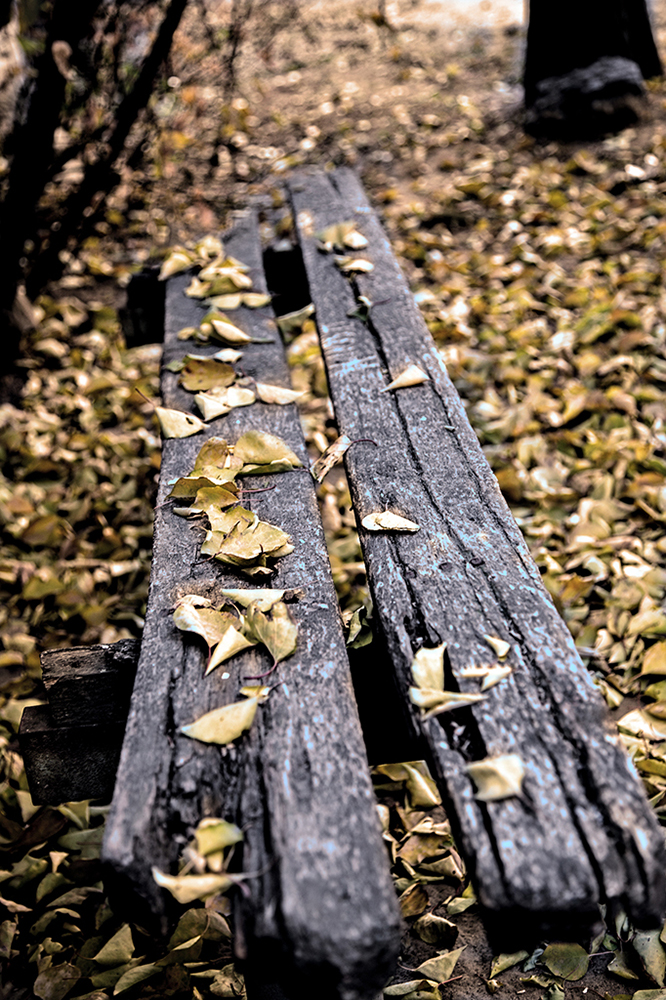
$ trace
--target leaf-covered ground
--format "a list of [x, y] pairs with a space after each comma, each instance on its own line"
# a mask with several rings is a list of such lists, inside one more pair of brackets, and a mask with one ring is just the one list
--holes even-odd
[[[108, 909], [99, 881], [98, 852], [104, 809], [93, 804], [38, 810], [30, 800], [15, 737], [22, 706], [41, 695], [38, 654], [42, 649], [140, 635], [150, 561], [152, 504], [159, 461], [158, 427], [145, 396], [157, 395], [159, 348], [126, 348], [117, 312], [129, 274], [147, 261], [159, 261], [167, 246], [216, 231], [254, 194], [267, 193], [280, 210], [280, 175], [300, 163], [348, 163], [360, 171], [537, 563], [624, 735], [659, 817], [666, 820], [666, 303], [662, 263], [666, 238], [666, 87], [652, 83], [643, 124], [612, 138], [570, 146], [534, 144], [519, 128], [520, 30], [450, 29], [438, 6], [403, 0], [387, 4], [390, 25], [383, 25], [371, 3], [303, 4], [301, 21], [258, 28], [240, 60], [238, 89], [229, 101], [222, 91], [224, 49], [215, 49], [228, 6], [209, 4], [207, 32], [195, 6], [177, 37], [167, 83], [153, 100], [151, 134], [143, 167], [127, 166], [95, 236], [73, 252], [65, 277], [35, 304], [36, 331], [26, 339], [24, 361], [28, 375], [22, 408], [0, 408], [2, 548], [0, 552], [0, 736], [3, 746], [0, 951], [7, 962], [2, 996], [105, 997], [122, 988], [130, 996], [235, 996], [226, 922], [217, 910], [189, 912], [170, 943], [158, 943]], [[452, 983], [420, 988], [433, 996], [541, 995], [662, 996], [666, 956], [658, 934], [637, 936], [627, 926], [610, 927], [589, 962], [581, 949], [527, 956], [505, 971], [493, 963], [443, 811], [420, 800], [408, 771], [377, 774], [387, 841], [408, 926], [398, 979]], [[322, 505], [336, 583], [347, 615], [368, 600], [345, 480], [336, 472], [321, 487]], [[311, 323], [289, 345], [295, 388], [308, 390], [301, 416], [314, 458], [336, 434], [327, 412], [325, 377]], [[655, 3], [660, 50], [666, 53], [666, 3]], [[287, 208], [277, 233], [290, 232]], [[443, 950], [446, 958], [412, 972]]]

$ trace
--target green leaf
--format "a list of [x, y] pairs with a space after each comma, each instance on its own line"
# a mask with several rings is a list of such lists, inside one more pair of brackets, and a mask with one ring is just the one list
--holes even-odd
[[116, 983], [113, 990], [114, 996], [151, 977], [162, 970], [155, 963], [143, 966], [137, 966], [124, 973]]
[[573, 943], [555, 943], [547, 946], [541, 958], [541, 962], [546, 965], [550, 972], [568, 981], [575, 981], [580, 979], [586, 974], [589, 964], [589, 956], [581, 945]]
[[523, 950], [513, 953], [502, 953], [493, 960], [491, 967], [490, 978], [494, 978], [506, 970], [515, 966], [529, 957], [529, 952]]
[[244, 701], [226, 705], [207, 713], [192, 723], [181, 727], [181, 731], [184, 735], [202, 742], [226, 745], [239, 737], [242, 733], [250, 728], [255, 715], [258, 702], [258, 698], [252, 698]]
[[418, 919], [414, 925], [414, 929], [420, 938], [426, 943], [437, 946], [451, 946], [456, 940], [458, 933], [458, 927], [448, 920], [428, 912]]
[[129, 924], [124, 924], [92, 959], [102, 966], [111, 967], [115, 967], [125, 964], [130, 961], [134, 952], [134, 945]]
[[415, 971], [430, 979], [434, 980], [440, 984], [450, 979], [460, 956], [467, 946], [463, 947], [443, 953], [434, 958], [427, 960], [419, 965]]
[[642, 965], [647, 973], [659, 986], [663, 988], [666, 971], [666, 954], [660, 940], [660, 930], [636, 932], [631, 941], [631, 945], [640, 958]]
[[201, 820], [195, 832], [195, 838], [198, 853], [204, 856], [224, 849], [243, 840], [243, 833], [236, 824], [224, 820], [211, 817]]

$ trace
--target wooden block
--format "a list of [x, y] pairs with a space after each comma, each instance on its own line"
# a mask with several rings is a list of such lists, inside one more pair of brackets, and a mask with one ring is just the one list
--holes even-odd
[[19, 730], [19, 745], [33, 802], [37, 805], [56, 805], [65, 802], [95, 799], [111, 801], [124, 730], [124, 721], [63, 726], [56, 724], [47, 706], [32, 706], [24, 709]]
[[[239, 896], [236, 951], [261, 981], [279, 981], [288, 994], [308, 990], [346, 998], [374, 996], [393, 970], [399, 945], [399, 921], [352, 692], [343, 636], [306, 452], [295, 408], [253, 404], [211, 423], [204, 434], [164, 442], [149, 598], [140, 661], [103, 851], [116, 899], [168, 927], [171, 898], [151, 880], [151, 865], [175, 872], [177, 859], [198, 821], [209, 815], [235, 820], [245, 831], [241, 867], [255, 876], [247, 881], [248, 896]], [[221, 435], [233, 442], [250, 427], [277, 434], [302, 458], [305, 468], [244, 483], [252, 488], [269, 487], [266, 492], [245, 494], [242, 502], [289, 533], [296, 551], [280, 560], [272, 586], [304, 589], [304, 597], [290, 606], [299, 629], [298, 649], [271, 678], [276, 687], [246, 736], [227, 749], [186, 738], [179, 729], [209, 710], [236, 699], [242, 677], [269, 669], [269, 657], [251, 650], [204, 678], [203, 643], [173, 626], [172, 610], [177, 597], [190, 591], [215, 598], [221, 588], [249, 586], [247, 580], [198, 555], [203, 532], [175, 514], [166, 500], [170, 480], [189, 472], [207, 435]], [[269, 383], [290, 384], [283, 351], [270, 309], [233, 311], [232, 320], [256, 337], [271, 337], [272, 344], [254, 344], [243, 350], [242, 367], [246, 374]], [[190, 279], [186, 275], [168, 282], [164, 363], [188, 353], [213, 354], [218, 348], [177, 341], [177, 330], [200, 322], [205, 310], [182, 294]], [[255, 289], [264, 284], [256, 220], [248, 213], [225, 243], [227, 251], [251, 266]], [[193, 411], [193, 397], [178, 387], [177, 377], [166, 370], [162, 381], [164, 405]]]
[[54, 724], [63, 726], [126, 721], [140, 647], [140, 639], [125, 639], [112, 644], [102, 644], [44, 651], [41, 656], [42, 675]]
[[[414, 535], [359, 530], [378, 622], [386, 638], [412, 731], [428, 740], [430, 763], [443, 791], [460, 848], [470, 870], [491, 932], [506, 950], [529, 937], [580, 935], [596, 926], [599, 902], [625, 909], [636, 924], [658, 926], [664, 915], [665, 897], [663, 836], [605, 714], [603, 703], [577, 653], [571, 636], [556, 612], [520, 532], [511, 515], [379, 223], [353, 173], [300, 172], [289, 185], [340, 433], [376, 442], [353, 444], [345, 458], [357, 519], [388, 508], [421, 525]], [[446, 688], [478, 692], [479, 682], [459, 677], [463, 668], [493, 660], [485, 634], [510, 642], [511, 676], [488, 691], [486, 701], [426, 721], [410, 701], [411, 665], [416, 650], [447, 642]], [[485, 804], [477, 800], [465, 764], [507, 753], [519, 754], [527, 771], [521, 796]], [[314, 233], [329, 225], [352, 219], [370, 243], [362, 255], [374, 262], [374, 271], [348, 279], [316, 244]], [[429, 381], [407, 389], [384, 391], [389, 382], [413, 363], [424, 370]], [[367, 324], [355, 316], [359, 293], [374, 302]]]

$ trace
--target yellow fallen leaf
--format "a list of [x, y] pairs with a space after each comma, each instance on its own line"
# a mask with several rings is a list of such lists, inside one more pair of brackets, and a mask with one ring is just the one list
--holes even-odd
[[177, 340], [185, 340], [195, 338], [199, 329], [195, 327], [185, 327], [177, 332]]
[[214, 396], [204, 393], [198, 393], [193, 399], [200, 410], [205, 421], [211, 421], [230, 412], [232, 407], [226, 404]]
[[380, 391], [385, 392], [396, 389], [413, 386], [429, 381], [429, 376], [422, 371], [417, 365], [410, 365], [385, 388]]
[[233, 348], [222, 348], [211, 356], [215, 359], [226, 363], [233, 364], [240, 360], [242, 356], [242, 352]]
[[205, 423], [196, 416], [182, 411], [168, 408], [156, 407], [155, 411], [159, 421], [162, 434], [164, 438], [184, 438], [198, 433], [206, 427]]
[[219, 295], [213, 296], [208, 300], [210, 304], [216, 308], [223, 310], [234, 310], [240, 308], [243, 297], [241, 293], [230, 293], [232, 294]]
[[181, 601], [175, 609], [173, 617], [174, 624], [181, 630], [196, 633], [204, 639], [210, 649], [223, 639], [226, 632], [237, 620], [233, 614], [217, 610], [209, 606], [196, 606], [190, 601]]
[[499, 659], [505, 659], [511, 648], [508, 642], [497, 637], [489, 635], [484, 635], [484, 638], [488, 644], [492, 647]]
[[244, 607], [249, 607], [250, 604], [254, 604], [257, 609], [264, 612], [269, 611], [277, 603], [282, 600], [286, 592], [285, 590], [269, 589], [244, 589], [224, 589], [220, 592], [222, 596]]
[[311, 474], [318, 483], [321, 483], [327, 474], [342, 457], [352, 444], [352, 440], [346, 435], [341, 435], [333, 442], [311, 466]]
[[481, 691], [483, 692], [488, 690], [508, 677], [512, 672], [512, 668], [507, 665], [497, 665], [489, 670], [481, 686]]
[[257, 644], [255, 640], [249, 639], [235, 628], [234, 626], [230, 626], [214, 649], [206, 670], [206, 676], [218, 666], [225, 661], [240, 652]]
[[641, 670], [641, 675], [656, 674], [661, 675], [666, 674], [666, 641], [660, 641], [649, 648], [645, 653]]
[[271, 296], [265, 293], [253, 292], [248, 292], [242, 295], [242, 302], [245, 307], [250, 308], [260, 308], [271, 304]]
[[194, 258], [192, 254], [184, 248], [178, 246], [169, 254], [162, 264], [158, 277], [158, 280], [162, 281], [192, 266], [194, 262]]
[[257, 697], [226, 705], [207, 713], [192, 723], [181, 727], [181, 731], [184, 735], [202, 742], [226, 745], [239, 737], [242, 733], [250, 728], [256, 712], [258, 701]]
[[415, 532], [421, 529], [419, 525], [399, 515], [389, 511], [381, 511], [367, 515], [363, 518], [361, 523], [367, 530], [374, 531], [384, 531]]
[[276, 318], [276, 322], [281, 333], [288, 335], [300, 331], [305, 323], [314, 313], [315, 309], [314, 305], [311, 303], [300, 309], [283, 315]]
[[450, 979], [460, 956], [464, 950], [466, 946], [454, 950], [442, 953], [435, 957], [427, 960], [417, 967], [416, 972], [430, 979], [434, 979], [440, 984]]
[[476, 798], [481, 801], [496, 801], [515, 796], [520, 795], [526, 767], [518, 754], [506, 754], [487, 758], [483, 760], [467, 764], [467, 771], [477, 787]]
[[459, 708], [469, 706], [485, 699], [484, 695], [476, 693], [465, 694], [467, 693], [445, 691], [440, 689], [434, 689], [410, 687], [409, 694], [412, 703], [425, 710], [431, 715], [441, 714]]
[[336, 262], [340, 270], [344, 273], [368, 273], [374, 270], [374, 264], [367, 260], [363, 259], [355, 259], [347, 257], [337, 257]]
[[220, 319], [211, 319], [210, 323], [217, 339], [230, 344], [248, 344], [252, 342], [252, 338], [246, 333], [227, 321]]
[[234, 447], [234, 456], [242, 462], [241, 475], [250, 475], [286, 471], [302, 466], [301, 461], [287, 445], [279, 437], [257, 430], [252, 430], [245, 433], [239, 438]]
[[421, 648], [415, 655], [411, 667], [414, 682], [418, 688], [427, 688], [442, 692], [444, 688], [444, 655], [447, 645], [446, 641], [439, 646], [432, 648]]
[[244, 837], [243, 833], [237, 825], [221, 819], [210, 817], [200, 821], [195, 831], [196, 848], [198, 853], [203, 856], [219, 851], [242, 841]]
[[666, 720], [662, 721], [640, 709], [633, 709], [616, 722], [618, 727], [634, 736], [655, 741], [666, 741]]
[[246, 621], [250, 630], [266, 647], [273, 658], [275, 665], [293, 654], [297, 646], [298, 629], [292, 618], [286, 605], [279, 602], [272, 607], [269, 617], [257, 608], [251, 605], [247, 612]]
[[272, 688], [266, 685], [246, 685], [241, 688], [239, 692], [242, 696], [250, 698], [258, 698], [259, 704], [263, 704], [268, 698], [271, 692]]
[[280, 386], [257, 382], [255, 385], [257, 397], [264, 403], [271, 404], [286, 405], [293, 402], [304, 394], [302, 391], [298, 392], [291, 389]]
[[172, 876], [160, 871], [156, 866], [151, 869], [153, 878], [159, 886], [168, 890], [180, 904], [185, 904], [198, 900], [202, 900], [214, 895], [226, 892], [234, 884], [241, 880], [241, 875], [231, 876], [227, 874], [190, 875]]

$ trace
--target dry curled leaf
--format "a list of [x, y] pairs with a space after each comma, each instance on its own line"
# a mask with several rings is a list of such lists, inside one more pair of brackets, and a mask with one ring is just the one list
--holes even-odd
[[157, 406], [155, 411], [159, 421], [162, 434], [164, 438], [184, 438], [198, 433], [206, 427], [205, 423], [196, 416], [182, 411]]
[[484, 638], [488, 644], [492, 647], [499, 660], [506, 658], [511, 648], [508, 642], [497, 637], [489, 635], [484, 635]]
[[487, 758], [483, 760], [467, 764], [467, 771], [477, 787], [476, 799], [487, 802], [497, 801], [521, 794], [522, 784], [525, 774], [525, 765], [518, 754], [506, 754]]
[[444, 688], [444, 656], [447, 645], [446, 641], [439, 646], [432, 648], [422, 648], [415, 654], [411, 669], [415, 685], [419, 688], [424, 688], [442, 692]]
[[386, 392], [392, 390], [418, 385], [430, 380], [429, 376], [422, 371], [418, 366], [412, 364], [407, 368], [384, 388], [380, 392]]
[[362, 520], [362, 524], [367, 530], [376, 531], [415, 532], [420, 530], [420, 526], [414, 522], [398, 514], [388, 511], [381, 511], [366, 515]]
[[256, 395], [263, 402], [269, 404], [286, 405], [293, 402], [305, 394], [302, 391], [298, 392], [294, 390], [280, 386], [257, 382], [255, 385]]
[[226, 631], [221, 639], [214, 648], [206, 670], [206, 675], [210, 674], [217, 666], [246, 649], [256, 645], [257, 641], [248, 637], [239, 631], [235, 626], [231, 625]]
[[330, 470], [337, 464], [352, 444], [352, 440], [348, 436], [343, 434], [336, 439], [311, 466], [311, 473], [317, 483], [321, 483]]
[[160, 887], [167, 889], [179, 903], [185, 904], [198, 900], [204, 900], [214, 895], [226, 892], [234, 885], [242, 881], [243, 876], [239, 874], [230, 875], [225, 873], [221, 874], [190, 875], [172, 876], [159, 870], [156, 866], [151, 869], [153, 878]]

